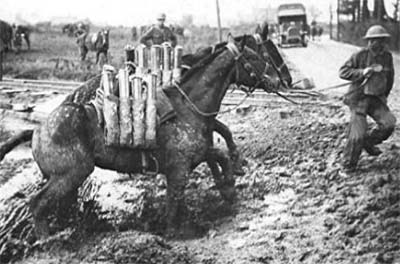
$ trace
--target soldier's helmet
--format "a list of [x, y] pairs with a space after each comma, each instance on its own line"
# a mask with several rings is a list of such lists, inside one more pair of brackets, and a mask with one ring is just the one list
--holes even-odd
[[165, 13], [160, 13], [159, 15], [158, 13], [157, 20], [161, 20], [165, 21], [166, 17]]
[[77, 28], [80, 29], [84, 29], [84, 27], [83, 23], [79, 22], [81, 23], [78, 23]]
[[364, 39], [385, 38], [390, 38], [391, 36], [384, 27], [383, 27], [379, 25], [372, 25], [367, 31], [365, 37], [364, 35]]

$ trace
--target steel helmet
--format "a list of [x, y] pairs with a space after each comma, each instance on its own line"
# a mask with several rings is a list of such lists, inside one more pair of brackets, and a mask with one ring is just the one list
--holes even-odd
[[381, 38], [390, 38], [391, 36], [384, 27], [383, 27], [379, 25], [372, 25], [367, 31], [365, 37], [364, 35], [364, 39]]
[[158, 13], [157, 20], [165, 20], [166, 18], [166, 17], [165, 13], [160, 13], [159, 15]]

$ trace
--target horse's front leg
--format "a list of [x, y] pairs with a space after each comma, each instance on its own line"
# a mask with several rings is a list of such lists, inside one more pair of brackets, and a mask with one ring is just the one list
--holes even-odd
[[225, 140], [228, 148], [230, 157], [233, 163], [233, 170], [234, 174], [241, 176], [245, 174], [244, 169], [243, 171], [242, 165], [243, 161], [237, 149], [237, 145], [235, 143], [233, 139], [233, 136], [230, 130], [225, 124], [220, 121], [216, 119], [215, 120], [215, 128], [214, 126], [215, 131], [221, 135]]
[[[224, 152], [219, 149], [215, 148], [210, 148], [207, 153], [207, 163], [211, 170], [216, 186], [224, 200], [231, 202], [235, 195], [235, 187], [234, 189], [235, 180], [233, 176], [233, 172], [232, 163], [230, 159]], [[221, 172], [218, 165], [222, 166], [221, 167]]]

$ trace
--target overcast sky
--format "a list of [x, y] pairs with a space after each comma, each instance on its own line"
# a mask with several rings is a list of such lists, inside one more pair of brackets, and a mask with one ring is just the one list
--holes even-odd
[[[167, 22], [179, 22], [183, 15], [188, 14], [193, 15], [194, 23], [199, 24], [209, 24], [214, 26], [217, 22], [215, 8], [215, 0], [102, 0], [17, 0], [1, 0], [0, 13], [0, 18], [7, 21], [20, 23], [19, 19], [34, 23], [41, 21], [58, 20], [79, 19], [89, 18], [92, 22], [113, 25], [125, 25], [125, 26], [146, 24], [154, 22], [156, 14], [164, 11], [167, 15]], [[334, 10], [336, 7], [336, 0], [234, 0], [219, 0], [221, 12], [222, 25], [226, 26], [238, 21], [246, 21], [255, 22], [254, 11], [259, 8], [276, 7], [281, 3], [300, 2], [304, 3], [306, 7], [315, 6], [322, 12], [318, 20], [329, 21], [329, 6], [331, 2]], [[387, 9], [389, 13], [393, 12], [391, 3], [395, 0], [385, 0]]]

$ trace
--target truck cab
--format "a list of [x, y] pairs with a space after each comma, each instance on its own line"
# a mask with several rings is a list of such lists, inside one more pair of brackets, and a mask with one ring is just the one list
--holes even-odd
[[303, 4], [299, 3], [292, 4], [283, 4], [278, 7], [278, 28], [279, 34], [278, 45], [282, 47], [286, 45], [300, 45], [306, 48], [307, 44], [307, 37], [309, 33], [309, 27], [307, 23], [306, 9]]

